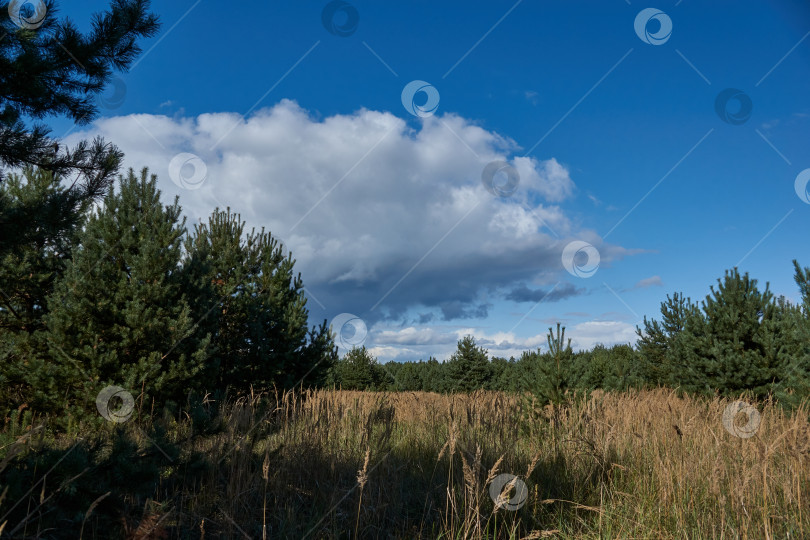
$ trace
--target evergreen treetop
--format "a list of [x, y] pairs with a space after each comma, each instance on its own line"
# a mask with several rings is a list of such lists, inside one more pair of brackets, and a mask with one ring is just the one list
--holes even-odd
[[450, 383], [457, 390], [466, 392], [484, 388], [491, 377], [491, 372], [487, 355], [488, 351], [477, 345], [473, 337], [468, 335], [457, 342], [457, 349], [450, 358], [448, 362], [449, 375], [451, 379]]
[[[0, 2], [0, 109], [0, 182], [3, 181], [2, 169], [35, 166], [66, 178], [75, 174], [69, 190], [54, 197], [47, 203], [69, 215], [77, 201], [96, 199], [103, 196], [118, 171], [123, 155], [116, 147], [98, 138], [91, 143], [83, 141], [71, 149], [62, 148], [57, 140], [50, 137], [50, 128], [38, 121], [50, 116], [65, 116], [80, 125], [87, 125], [98, 113], [97, 98], [113, 75], [113, 70], [126, 71], [140, 53], [138, 39], [153, 36], [159, 28], [157, 17], [149, 12], [149, 0], [113, 0], [109, 10], [94, 16], [91, 33], [83, 35], [69, 19], [59, 19], [56, 2], [47, 0], [42, 20], [33, 25], [21, 24], [9, 17], [9, 2]], [[0, 253], [27, 243], [32, 232], [30, 225], [41, 210], [37, 205], [12, 205], [0, 193]]]

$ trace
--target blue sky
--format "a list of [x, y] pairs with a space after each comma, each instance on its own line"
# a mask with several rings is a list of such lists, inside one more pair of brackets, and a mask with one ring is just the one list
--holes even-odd
[[[122, 74], [118, 95], [112, 86], [102, 116], [88, 127], [54, 120], [54, 135], [66, 134], [68, 143], [100, 133], [126, 151], [128, 167], [148, 166], [158, 177], [167, 202], [177, 194], [191, 222], [206, 216], [215, 206], [229, 205], [253, 226], [270, 228], [293, 252], [308, 289], [311, 323], [349, 312], [367, 323], [365, 342], [382, 361], [448, 356], [460, 335], [473, 334], [493, 355], [506, 356], [543, 345], [545, 330], [557, 319], [567, 325], [575, 346], [634, 341], [633, 328], [643, 315], [657, 316], [660, 301], [676, 290], [701, 300], [724, 270], [737, 265], [788, 298], [798, 299], [790, 260], [809, 265], [810, 206], [794, 190], [795, 177], [810, 166], [810, 6], [800, 1], [659, 2], [651, 4], [619, 0], [596, 2], [347, 2], [359, 19], [345, 37], [328, 32], [321, 19], [328, 2], [246, 2], [233, 6], [209, 0], [154, 3], [163, 25], [129, 74]], [[521, 178], [513, 195], [501, 199], [484, 190], [480, 173], [490, 161], [506, 161]], [[403, 107], [402, 88], [415, 79], [430, 83], [440, 97], [434, 114], [419, 119]], [[600, 254], [599, 266], [590, 278], [573, 275], [562, 264], [564, 248], [573, 241], [587, 242]], [[716, 110], [716, 97], [729, 87], [742, 91], [753, 107], [736, 125], [723, 120]], [[658, 44], [644, 42], [633, 25], [644, 8], [672, 22], [672, 33]], [[207, 175], [192, 189], [170, 176], [170, 165], [177, 154], [197, 156]], [[62, 2], [61, 13], [87, 29], [90, 13], [104, 9], [106, 1]], [[660, 24], [652, 19], [640, 27], [655, 38]], [[732, 99], [724, 110], [733, 118], [740, 103]], [[337, 10], [336, 27], [354, 22]]]

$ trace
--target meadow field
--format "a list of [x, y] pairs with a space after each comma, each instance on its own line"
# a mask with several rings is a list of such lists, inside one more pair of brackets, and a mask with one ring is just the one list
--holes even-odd
[[480, 2], [472, 10], [468, 2], [250, 2], [231, 11], [224, 2], [127, 0], [0, 0], [0, 540], [423, 539], [810, 539], [810, 182], [810, 2], [673, 2], [665, 10], [623, 2]]
[[535, 410], [528, 401], [514, 394], [479, 392], [471, 394], [383, 393], [320, 390], [256, 395], [222, 405], [209, 402], [179, 417], [155, 417], [141, 403], [131, 420], [92, 431], [75, 428], [72, 435], [51, 437], [46, 426], [29, 415], [16, 415], [4, 426], [0, 478], [0, 538], [754, 538], [808, 538], [810, 532], [810, 427], [806, 403], [791, 415], [769, 402], [756, 404], [760, 415], [754, 436], [740, 438], [724, 427], [722, 414], [731, 401], [681, 397], [667, 389], [622, 393], [595, 393], [564, 407]]

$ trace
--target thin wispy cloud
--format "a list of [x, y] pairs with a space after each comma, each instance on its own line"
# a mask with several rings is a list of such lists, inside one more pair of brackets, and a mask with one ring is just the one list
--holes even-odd
[[645, 289], [651, 287], [659, 287], [663, 286], [663, 282], [660, 276], [656, 275], [640, 280], [631, 288], [633, 289]]

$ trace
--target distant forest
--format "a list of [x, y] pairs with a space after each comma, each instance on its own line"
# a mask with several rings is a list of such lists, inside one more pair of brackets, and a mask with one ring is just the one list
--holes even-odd
[[730, 396], [772, 397], [782, 402], [795, 404], [810, 393], [810, 270], [794, 261], [795, 279], [802, 297], [802, 305], [793, 305], [782, 297], [774, 298], [767, 284], [761, 291], [756, 281], [735, 269], [727, 271], [702, 302], [698, 303], [676, 292], [661, 303], [661, 319], [646, 320], [637, 330], [638, 338], [635, 344], [622, 344], [609, 347], [599, 345], [588, 351], [574, 352], [565, 340], [565, 328], [548, 329], [548, 350], [524, 351], [519, 358], [492, 357], [469, 335], [460, 340], [456, 351], [446, 363], [431, 358], [427, 361], [379, 364], [365, 348], [354, 349], [345, 355], [330, 372], [328, 383], [344, 389], [405, 391], [464, 392], [480, 389], [510, 391], [535, 391], [545, 402], [555, 402], [568, 393], [585, 392], [596, 389], [620, 391], [665, 386], [696, 394]]

